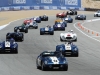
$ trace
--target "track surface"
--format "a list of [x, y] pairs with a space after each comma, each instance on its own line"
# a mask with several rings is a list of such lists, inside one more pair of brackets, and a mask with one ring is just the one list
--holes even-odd
[[[66, 31], [55, 31], [54, 35], [40, 35], [39, 32], [40, 32], [39, 29], [41, 27], [43, 27], [49, 24], [49, 25], [53, 25], [54, 23], [55, 17], [51, 16], [48, 22], [43, 22], [39, 24], [39, 28], [37, 29], [30, 29], [28, 33], [24, 35], [25, 37], [23, 42], [18, 42], [19, 46], [19, 53], [17, 54], [0, 54], [0, 75], [56, 75], [54, 74], [59, 75], [99, 75], [100, 73], [100, 43], [93, 40], [80, 33], [79, 31], [74, 28], [73, 24], [68, 24], [68, 27], [66, 27]], [[69, 70], [67, 71], [43, 71], [36, 69], [36, 58], [42, 51], [47, 50], [55, 50], [55, 46], [58, 44], [61, 44], [65, 42], [60, 42], [60, 41], [59, 37], [61, 32], [66, 32], [71, 29], [72, 29], [76, 32], [78, 36], [78, 41], [74, 44], [78, 45], [79, 49], [79, 57], [67, 57], [69, 66]], [[0, 34], [3, 36], [0, 36], [1, 41], [5, 40], [5, 36], [7, 32], [13, 32], [14, 25], [15, 26], [17, 26], [22, 24], [23, 20], [12, 23], [2, 30], [1, 29]], [[90, 15], [86, 17], [88, 18], [87, 19], [95, 18]], [[78, 21], [74, 21], [74, 23], [76, 22]], [[74, 16], [73, 17], [74, 19]]]

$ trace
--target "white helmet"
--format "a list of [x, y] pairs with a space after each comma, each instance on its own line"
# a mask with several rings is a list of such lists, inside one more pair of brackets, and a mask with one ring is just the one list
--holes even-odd
[[73, 30], [70, 30], [70, 32], [73, 32]]

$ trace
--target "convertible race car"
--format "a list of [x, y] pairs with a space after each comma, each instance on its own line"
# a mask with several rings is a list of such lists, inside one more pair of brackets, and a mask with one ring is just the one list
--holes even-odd
[[76, 15], [75, 18], [75, 20], [86, 20], [86, 15]]
[[33, 21], [31, 19], [27, 19], [29, 20], [26, 20], [22, 23], [27, 24]]
[[60, 36], [60, 41], [72, 41], [76, 42], [77, 40], [77, 34], [73, 32], [73, 30], [69, 31], [66, 33], [61, 33]]
[[48, 21], [48, 16], [46, 14], [42, 16], [38, 16], [41, 18], [41, 21]]
[[73, 56], [78, 57], [79, 53], [78, 55], [78, 47], [74, 44], [71, 42], [67, 42], [67, 43], [59, 45], [56, 46], [56, 51], [60, 51], [64, 56]]
[[69, 10], [71, 11], [67, 11], [67, 15], [77, 15], [77, 11], [75, 10]]
[[53, 24], [53, 29], [56, 30], [65, 30], [65, 25], [62, 21], [62, 23], [56, 23], [54, 26]]
[[4, 41], [0, 43], [0, 53], [10, 52], [11, 53], [18, 53], [18, 44], [14, 41], [6, 40], [8, 41]]
[[63, 13], [57, 13], [56, 16], [58, 18], [63, 18], [67, 17], [67, 15], [64, 11]]
[[100, 17], [100, 10], [98, 10], [95, 14], [94, 12], [94, 17]]
[[41, 18], [37, 16], [32, 18], [34, 19], [33, 20], [37, 22], [37, 23], [41, 23]]
[[15, 41], [24, 41], [24, 34], [22, 33], [17, 32], [13, 32], [11, 33], [7, 33], [6, 36], [6, 40], [13, 38]]
[[20, 25], [22, 26], [18, 26], [14, 27], [14, 32], [23, 32], [28, 33], [28, 27], [25, 25]]
[[67, 26], [67, 22], [62, 19], [56, 19], [55, 22], [55, 24], [60, 23], [66, 24], [65, 25], [66, 28]]
[[58, 69], [66, 71], [68, 70], [68, 63], [66, 59], [62, 54], [62, 53], [58, 51], [59, 52], [55, 51], [45, 51], [43, 52], [37, 57], [36, 62], [37, 69], [40, 69], [40, 67], [43, 71], [51, 69]]
[[28, 28], [33, 28], [37, 29], [38, 27], [38, 23], [37, 25], [36, 21], [33, 21], [29, 23], [26, 25]]
[[47, 34], [54, 35], [54, 29], [50, 26], [49, 25], [44, 28], [40, 28], [40, 35]]
[[73, 21], [73, 20], [70, 16], [63, 19], [63, 20], [67, 22], [68, 23], [72, 23]]

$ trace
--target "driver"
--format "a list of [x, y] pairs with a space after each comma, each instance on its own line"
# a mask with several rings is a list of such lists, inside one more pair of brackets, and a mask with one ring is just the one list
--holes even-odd
[[10, 40], [11, 42], [15, 42], [15, 41], [12, 37]]

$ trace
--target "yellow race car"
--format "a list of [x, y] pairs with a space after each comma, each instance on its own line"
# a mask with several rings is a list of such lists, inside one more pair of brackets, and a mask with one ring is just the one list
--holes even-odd
[[62, 19], [57, 19], [56, 18], [55, 23], [59, 22], [63, 22]]

